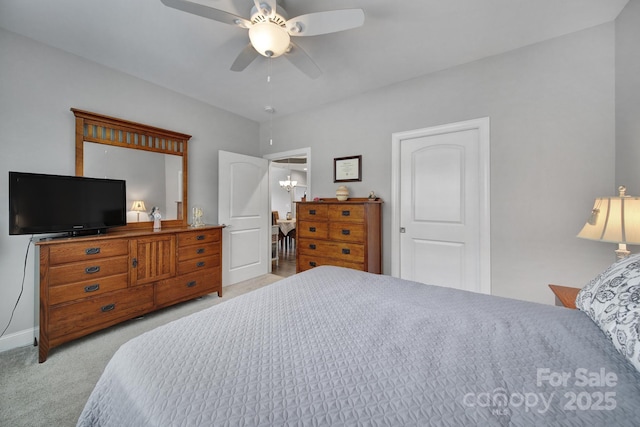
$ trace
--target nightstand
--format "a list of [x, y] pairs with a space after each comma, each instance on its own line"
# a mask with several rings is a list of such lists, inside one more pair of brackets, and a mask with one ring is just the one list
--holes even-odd
[[581, 289], [580, 288], [568, 287], [551, 284], [548, 285], [555, 295], [555, 300], [556, 306], [561, 306], [573, 309], [576, 309], [575, 301], [578, 294]]

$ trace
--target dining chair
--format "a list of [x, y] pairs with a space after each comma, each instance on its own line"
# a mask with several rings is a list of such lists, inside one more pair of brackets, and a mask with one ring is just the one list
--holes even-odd
[[271, 238], [272, 236], [271, 242], [272, 258], [271, 260], [276, 262], [276, 266], [279, 266], [279, 233], [281, 233], [280, 229], [278, 225], [272, 225], [271, 230]]
[[279, 214], [278, 211], [272, 211], [272, 225], [278, 225], [279, 234], [278, 237], [278, 242], [280, 246], [281, 244], [284, 250], [285, 242], [285, 237], [284, 233], [280, 230], [278, 223], [279, 218]]

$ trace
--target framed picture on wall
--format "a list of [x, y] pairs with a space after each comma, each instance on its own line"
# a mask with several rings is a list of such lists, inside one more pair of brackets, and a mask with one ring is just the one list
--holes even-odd
[[334, 182], [345, 182], [362, 181], [362, 155], [354, 156], [334, 158]]

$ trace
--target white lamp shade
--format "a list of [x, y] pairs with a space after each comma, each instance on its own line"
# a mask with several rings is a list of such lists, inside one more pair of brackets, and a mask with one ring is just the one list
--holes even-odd
[[136, 201], [134, 201], [132, 206], [131, 211], [143, 212], [146, 211], [144, 201], [138, 200]]
[[286, 52], [290, 44], [290, 37], [286, 29], [274, 23], [266, 21], [267, 22], [259, 22], [253, 25], [249, 30], [249, 37], [252, 45], [261, 55], [269, 57], [278, 57]]
[[578, 235], [578, 237], [588, 239], [614, 243], [636, 244], [640, 244], [640, 198], [636, 197], [611, 197], [609, 198], [599, 198], [595, 200], [594, 207], [590, 218]]

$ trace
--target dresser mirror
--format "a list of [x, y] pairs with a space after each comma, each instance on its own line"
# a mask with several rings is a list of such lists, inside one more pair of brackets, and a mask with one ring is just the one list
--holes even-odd
[[137, 123], [75, 109], [71, 109], [76, 117], [76, 175], [100, 178], [123, 179], [127, 182], [127, 228], [148, 228], [153, 220], [149, 214], [155, 206], [160, 211], [163, 226], [183, 226], [187, 224], [187, 192], [188, 186], [187, 143], [191, 136]]

